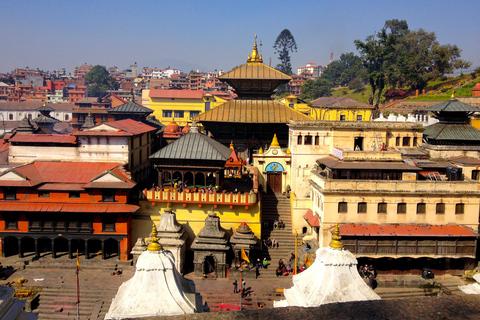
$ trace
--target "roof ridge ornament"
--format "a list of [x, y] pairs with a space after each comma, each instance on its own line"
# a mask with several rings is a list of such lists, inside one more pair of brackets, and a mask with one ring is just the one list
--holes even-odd
[[270, 146], [275, 148], [279, 148], [280, 147], [276, 134], [274, 134], [274, 136], [272, 140], [272, 142]]
[[257, 44], [256, 40], [257, 38], [257, 34], [255, 34], [255, 39], [254, 46], [252, 52], [252, 54], [248, 56], [247, 63], [263, 63], [263, 61], [262, 57], [259, 53], [257, 48]]
[[335, 226], [334, 235], [333, 233], [332, 240], [329, 245], [332, 248], [337, 249], [341, 249], [343, 248], [343, 244], [341, 241], [341, 237], [340, 235], [338, 223]]

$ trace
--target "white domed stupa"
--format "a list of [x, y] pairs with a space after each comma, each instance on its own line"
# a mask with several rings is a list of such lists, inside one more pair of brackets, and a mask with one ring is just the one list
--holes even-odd
[[114, 320], [145, 317], [179, 315], [200, 312], [202, 312], [202, 299], [199, 293], [195, 293], [195, 285], [193, 281], [184, 278], [176, 269], [173, 254], [169, 251], [163, 250], [162, 245], [158, 243], [157, 232], [155, 224], [152, 229], [152, 236], [147, 250], [140, 255], [137, 262], [135, 275], [129, 280], [123, 283], [118, 290], [117, 294], [113, 300], [105, 319], [110, 319]]
[[379, 300], [380, 298], [365, 282], [361, 277], [357, 269], [357, 260], [351, 252], [343, 248], [337, 224], [329, 247], [323, 248], [319, 248], [316, 252], [316, 259], [312, 265], [306, 270], [299, 274], [292, 276], [293, 287], [284, 290], [285, 300], [278, 301], [274, 301], [274, 307], [287, 307], [291, 306], [312, 307], [316, 307], [324, 304], [342, 302], [369, 300]]

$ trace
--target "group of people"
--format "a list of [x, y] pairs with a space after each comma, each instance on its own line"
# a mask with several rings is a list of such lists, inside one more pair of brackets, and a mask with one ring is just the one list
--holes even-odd
[[278, 248], [279, 245], [277, 240], [275, 238], [271, 239], [269, 238], [265, 240], [264, 241], [267, 248]]
[[280, 259], [278, 264], [278, 268], [276, 270], [276, 275], [277, 277], [282, 276], [288, 276], [293, 270], [290, 264], [285, 264], [282, 259]]
[[263, 226], [266, 230], [279, 229], [283, 229], [285, 228], [285, 224], [282, 220], [278, 220], [276, 219], [274, 220], [264, 220], [263, 222]]
[[360, 276], [365, 279], [368, 279], [369, 283], [369, 286], [373, 289], [375, 288], [376, 284], [375, 277], [376, 279], [377, 273], [375, 269], [374, 269], [373, 265], [368, 266], [367, 263], [365, 266], [361, 265], [359, 269]]
[[246, 283], [244, 279], [243, 278], [241, 285], [241, 290], [238, 290], [238, 283], [236, 279], [233, 283], [233, 287], [234, 293], [241, 293], [243, 298], [246, 294]]

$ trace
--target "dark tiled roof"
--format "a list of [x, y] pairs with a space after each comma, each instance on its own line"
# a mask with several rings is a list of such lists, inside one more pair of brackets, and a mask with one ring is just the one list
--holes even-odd
[[110, 113], [140, 113], [149, 114], [153, 113], [153, 110], [151, 109], [138, 104], [132, 101], [128, 101], [128, 102], [124, 104], [109, 110], [107, 111]]
[[[40, 102], [0, 102], [0, 110], [13, 111], [21, 112], [24, 111], [35, 111], [39, 108], [43, 106], [43, 102], [39, 101]], [[72, 103], [51, 103], [50, 105], [54, 107], [55, 111], [69, 111], [71, 112], [75, 105]]]
[[460, 101], [454, 98], [452, 98], [448, 100], [427, 108], [425, 110], [429, 111], [440, 112], [440, 111], [445, 112], [480, 112], [480, 109], [467, 104]]
[[55, 111], [55, 109], [51, 107], [46, 105], [45, 103], [44, 105], [37, 109], [37, 111], [43, 111], [48, 112]]
[[470, 125], [464, 124], [455, 124], [437, 123], [426, 127], [426, 128], [423, 134], [429, 139], [440, 140], [470, 140], [480, 141], [480, 130], [475, 128]]
[[150, 158], [157, 159], [181, 159], [204, 160], [212, 160], [227, 161], [234, 150], [232, 150], [211, 138], [203, 134], [190, 132], [153, 154]]
[[245, 123], [286, 123], [290, 120], [311, 120], [313, 119], [275, 100], [262, 100], [264, 99], [251, 100], [235, 99], [227, 102], [196, 117], [196, 121], [228, 122]]
[[37, 124], [54, 124], [58, 122], [60, 122], [61, 121], [52, 117], [42, 115], [32, 120], [34, 122]]
[[447, 159], [453, 163], [464, 165], [472, 165], [479, 166], [480, 164], [480, 159], [475, 158], [471, 157], [461, 156], [460, 156]]
[[311, 101], [312, 106], [323, 106], [346, 107], [353, 107], [370, 108], [374, 109], [372, 108], [374, 107], [368, 104], [348, 97], [322, 97], [315, 100]]

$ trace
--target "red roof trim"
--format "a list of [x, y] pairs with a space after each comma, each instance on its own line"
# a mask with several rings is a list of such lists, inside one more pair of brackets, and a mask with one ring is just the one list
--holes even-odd
[[385, 236], [394, 237], [407, 237], [411, 236], [424, 237], [475, 237], [478, 235], [471, 230], [465, 227], [457, 225], [405, 225], [393, 224], [387, 225], [353, 224], [343, 224], [340, 228], [340, 232], [341, 236], [376, 236], [381, 237]]
[[68, 212], [101, 213], [132, 213], [138, 210], [141, 207], [127, 204], [115, 204], [97, 203], [93, 204], [89, 203], [81, 204], [49, 203], [28, 203], [6, 202], [2, 202], [0, 209], [0, 211], [27, 212]]
[[308, 222], [311, 227], [320, 227], [320, 224], [318, 215], [313, 214], [313, 212], [310, 208], [303, 217]]

